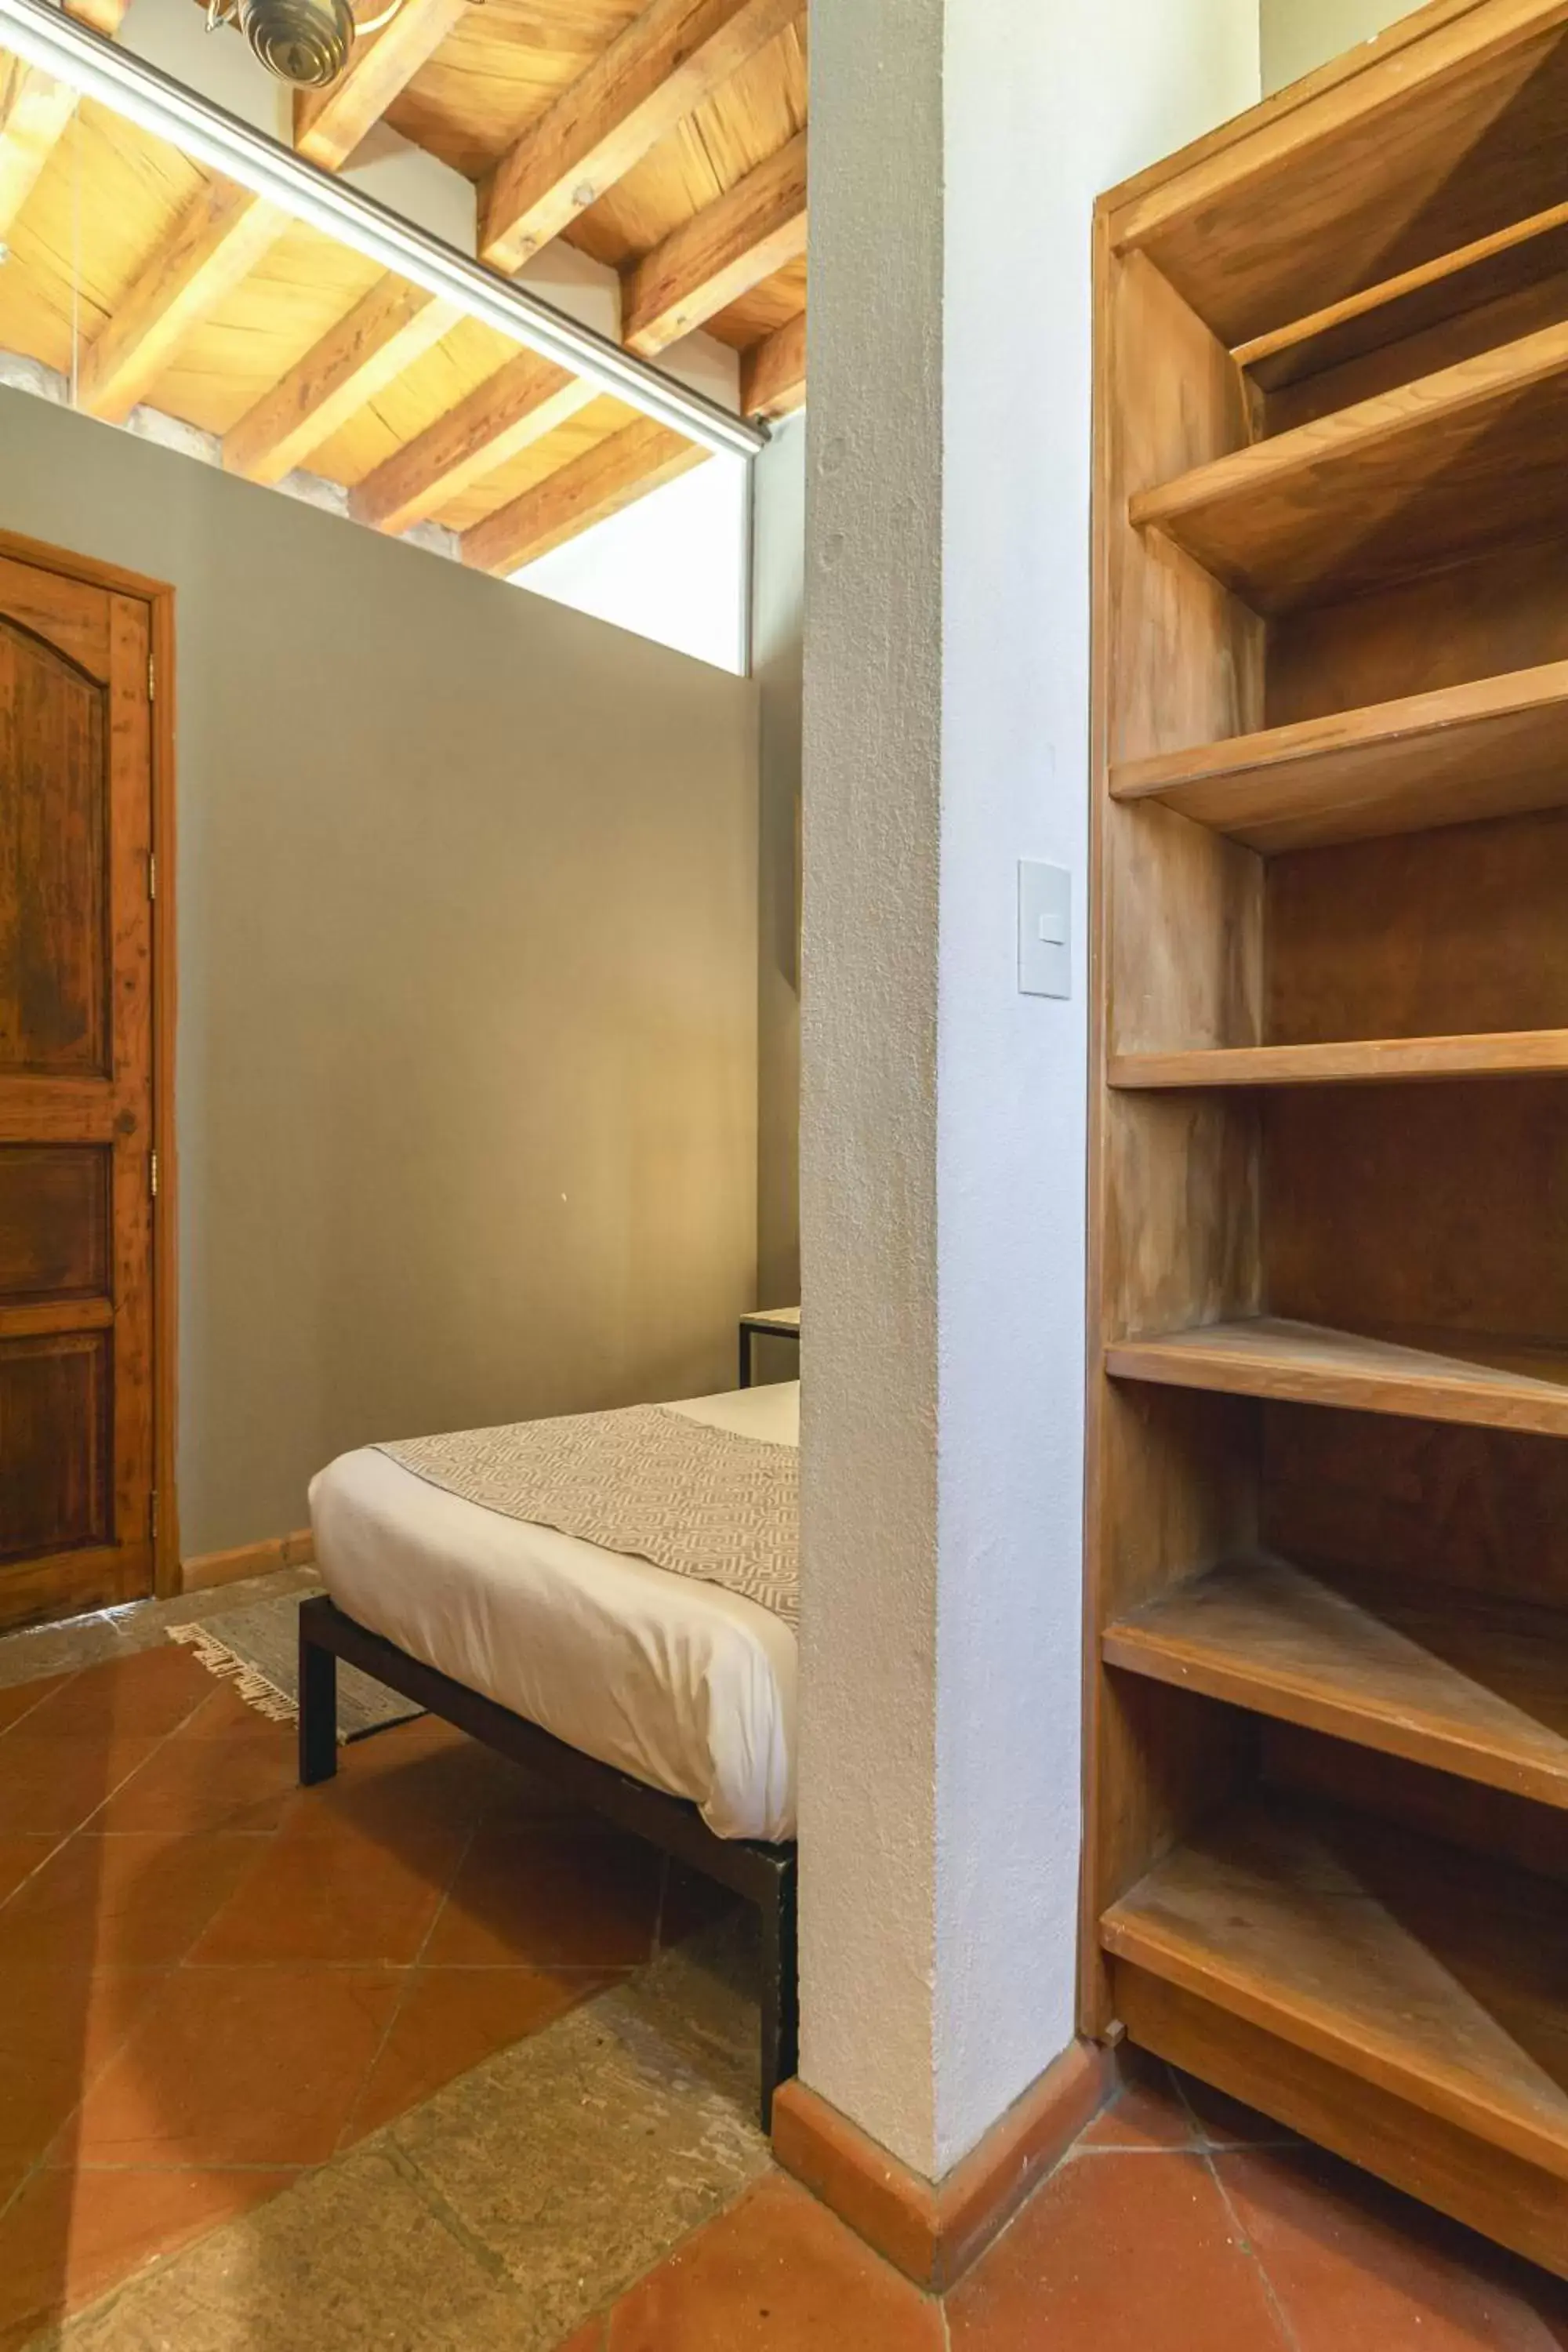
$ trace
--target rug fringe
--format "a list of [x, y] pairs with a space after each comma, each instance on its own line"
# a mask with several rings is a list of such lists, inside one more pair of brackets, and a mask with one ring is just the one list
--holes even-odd
[[298, 1721], [298, 1704], [199, 1622], [166, 1628], [168, 1638], [194, 1650], [199, 1663], [213, 1675], [229, 1681], [242, 1701], [270, 1720], [281, 1723]]

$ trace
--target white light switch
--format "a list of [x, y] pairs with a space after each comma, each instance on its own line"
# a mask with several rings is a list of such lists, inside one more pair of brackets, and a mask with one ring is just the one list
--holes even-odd
[[1071, 877], [1067, 870], [1037, 861], [1020, 860], [1018, 868], [1019, 987], [1021, 992], [1063, 998], [1070, 996]]

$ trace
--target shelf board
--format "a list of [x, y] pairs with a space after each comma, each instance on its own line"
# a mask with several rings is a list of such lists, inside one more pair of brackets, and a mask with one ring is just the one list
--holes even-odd
[[1112, 797], [1124, 803], [1152, 798], [1266, 855], [1568, 804], [1568, 662], [1557, 662], [1116, 765], [1110, 775]]
[[1101, 1653], [1110, 1665], [1568, 1811], [1568, 1645], [1563, 1616], [1540, 1608], [1477, 1600], [1441, 1587], [1347, 1579], [1330, 1570], [1263, 1557], [1229, 1562], [1182, 1584], [1141, 1611], [1108, 1626]]
[[1568, 323], [1559, 323], [1215, 460], [1130, 501], [1131, 520], [1141, 529], [1159, 528], [1260, 612], [1272, 613], [1361, 593], [1517, 537], [1540, 541], [1568, 526]]
[[1464, 1035], [1364, 1040], [1112, 1055], [1109, 1066], [1109, 1084], [1120, 1089], [1282, 1087], [1331, 1084], [1366, 1084], [1568, 1072], [1568, 1028]]
[[1297, 1806], [1271, 1794], [1268, 1810], [1246, 1807], [1226, 1816], [1168, 1856], [1100, 1919], [1100, 1940], [1108, 1952], [1563, 2179], [1568, 2167], [1568, 1892], [1550, 1882], [1331, 1809]]
[[1231, 356], [1266, 391], [1284, 386], [1521, 291], [1568, 266], [1568, 204], [1559, 203], [1325, 306], [1235, 348]]
[[1568, 1435], [1568, 1351], [1469, 1333], [1424, 1331], [1363, 1335], [1283, 1318], [1263, 1316], [1109, 1343], [1104, 1368], [1113, 1377], [1240, 1395], [1555, 1435]]

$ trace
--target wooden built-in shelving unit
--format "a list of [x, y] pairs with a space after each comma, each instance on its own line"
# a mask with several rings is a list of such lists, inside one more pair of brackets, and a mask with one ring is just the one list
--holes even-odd
[[1568, 4], [1436, 0], [1358, 51], [1104, 199], [1099, 212], [1095, 868], [1086, 2031], [1128, 2035], [1568, 2276]]

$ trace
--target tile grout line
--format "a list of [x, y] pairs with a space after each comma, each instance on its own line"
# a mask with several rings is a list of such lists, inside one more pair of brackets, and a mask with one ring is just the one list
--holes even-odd
[[368, 2063], [333, 2150], [334, 2158], [356, 2144], [353, 2134], [371, 2083], [408, 2000], [415, 1978], [424, 1960], [437, 1925], [444, 1915], [451, 1893], [477, 1840], [479, 1824], [476, 1821], [469, 1827], [443, 1886], [416, 1955], [403, 1969], [403, 1979], [384, 2027]]

